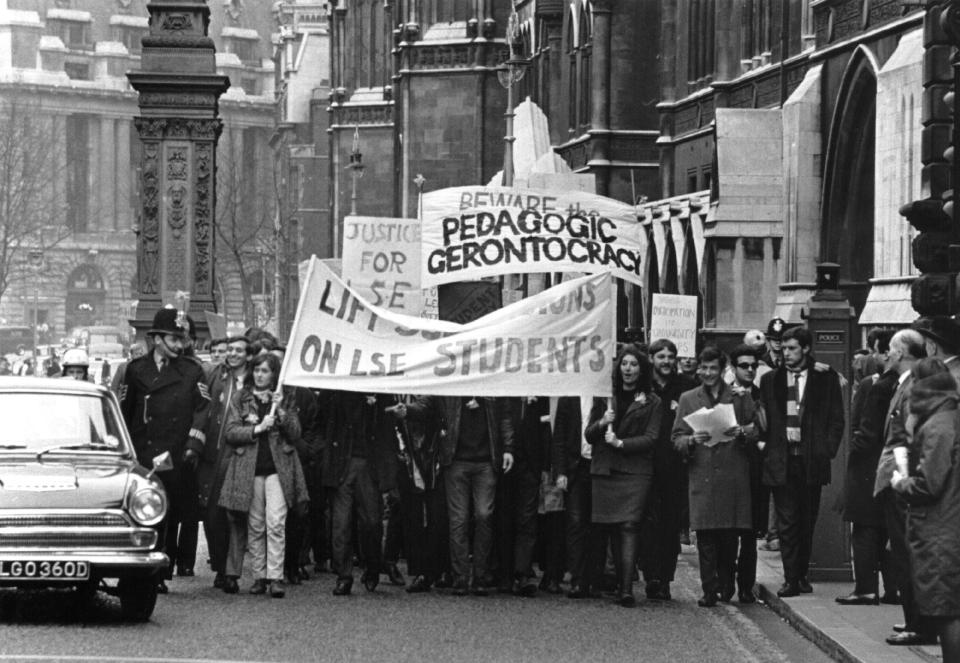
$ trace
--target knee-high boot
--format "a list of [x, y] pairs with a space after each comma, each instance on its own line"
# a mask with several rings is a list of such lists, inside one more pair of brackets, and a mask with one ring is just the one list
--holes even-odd
[[636, 603], [633, 591], [633, 577], [637, 562], [638, 546], [638, 523], [625, 523], [620, 526], [619, 531], [620, 546], [618, 564], [620, 587], [618, 602], [625, 607], [631, 607]]

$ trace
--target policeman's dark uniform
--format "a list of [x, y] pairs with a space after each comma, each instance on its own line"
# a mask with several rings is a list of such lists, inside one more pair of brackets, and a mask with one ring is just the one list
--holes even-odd
[[[132, 439], [139, 463], [150, 468], [154, 457], [169, 451], [174, 465], [172, 470], [157, 473], [168, 494], [169, 506], [166, 518], [158, 527], [171, 563], [167, 578], [171, 577], [173, 565], [177, 558], [176, 534], [180, 523], [197, 498], [195, 468], [184, 460], [188, 449], [199, 455], [203, 451], [204, 432], [210, 401], [201, 366], [188, 358], [169, 359], [159, 368], [152, 352], [128, 363], [120, 396], [121, 409]], [[185, 329], [177, 320], [177, 310], [162, 309], [155, 315], [153, 327], [148, 333], [184, 335]]]

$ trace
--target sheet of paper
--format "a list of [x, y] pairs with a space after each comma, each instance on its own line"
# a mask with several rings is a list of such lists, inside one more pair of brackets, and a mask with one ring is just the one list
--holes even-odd
[[725, 431], [737, 425], [733, 404], [727, 403], [722, 403], [710, 409], [702, 408], [685, 417], [684, 420], [694, 432], [706, 432], [710, 434], [710, 439], [703, 444], [707, 446], [713, 446], [723, 441], [731, 439], [729, 435], [723, 435]]

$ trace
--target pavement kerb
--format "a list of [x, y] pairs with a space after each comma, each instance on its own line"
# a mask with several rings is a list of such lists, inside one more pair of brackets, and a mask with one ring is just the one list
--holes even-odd
[[776, 588], [772, 589], [759, 581], [756, 586], [757, 595], [766, 605], [795, 629], [838, 663], [871, 663], [861, 659], [853, 654], [840, 643], [828, 635], [784, 600], [776, 595]]

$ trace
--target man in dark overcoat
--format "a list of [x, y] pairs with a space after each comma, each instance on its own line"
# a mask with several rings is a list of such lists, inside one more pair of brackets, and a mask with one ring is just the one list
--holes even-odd
[[[198, 363], [181, 356], [188, 324], [184, 315], [173, 308], [163, 308], [157, 312], [147, 336], [153, 349], [146, 355], [130, 362], [126, 371], [120, 399], [121, 409], [140, 464], [150, 467], [154, 458], [167, 451], [173, 460], [173, 469], [157, 473], [165, 488], [169, 502], [166, 518], [158, 527], [164, 549], [172, 562], [165, 579], [172, 578], [173, 563], [178, 557], [178, 531], [186, 512], [196, 500], [196, 472], [198, 460], [203, 447], [210, 400], [202, 369]], [[161, 578], [157, 590], [164, 594], [167, 590], [165, 582]]]
[[653, 482], [646, 507], [647, 511], [641, 532], [641, 559], [647, 599], [666, 600], [671, 599], [670, 584], [674, 579], [680, 552], [681, 510], [687, 502], [686, 485], [686, 467], [672, 443], [671, 436], [678, 403], [682, 394], [697, 387], [696, 381], [677, 372], [677, 347], [668, 339], [653, 340], [648, 350], [653, 366], [653, 390], [660, 399], [661, 415], [660, 431], [654, 449], [654, 467]]
[[761, 378], [761, 402], [768, 421], [767, 442], [764, 450], [763, 483], [772, 487], [780, 534], [780, 545], [785, 581], [777, 593], [783, 598], [813, 592], [807, 577], [814, 529], [819, 509], [822, 486], [831, 482], [831, 462], [838, 450], [844, 433], [845, 417], [840, 377], [833, 369], [819, 370], [811, 356], [812, 336], [806, 328], [796, 327], [784, 332], [782, 339], [782, 364]]
[[887, 554], [886, 549], [888, 540], [882, 504], [873, 494], [878, 462], [884, 446], [884, 431], [888, 408], [899, 384], [898, 356], [890, 358], [888, 354], [892, 332], [882, 330], [876, 337], [875, 348], [885, 362], [883, 373], [865, 376], [857, 387], [851, 410], [852, 431], [849, 448], [844, 489], [844, 520], [852, 523], [852, 544], [855, 587], [849, 595], [837, 597], [836, 601], [842, 605], [875, 605], [879, 603], [879, 570], [884, 569], [886, 593], [893, 597], [898, 593], [886, 579]]
[[399, 445], [395, 415], [386, 410], [398, 404], [396, 397], [339, 391], [321, 391], [318, 397], [318, 406], [323, 415], [323, 427], [319, 443], [322, 456], [322, 484], [332, 492], [331, 520], [332, 524], [332, 567], [338, 577], [333, 595], [350, 595], [353, 582], [353, 535], [355, 522], [360, 556], [365, 567], [361, 580], [368, 591], [374, 591], [378, 583], [382, 564], [382, 494], [397, 487]]

